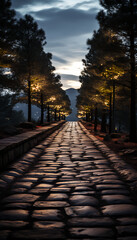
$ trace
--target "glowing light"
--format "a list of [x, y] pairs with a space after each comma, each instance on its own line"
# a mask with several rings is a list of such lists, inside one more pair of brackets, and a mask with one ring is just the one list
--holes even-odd
[[38, 84], [36, 85], [32, 85], [32, 90], [37, 92], [41, 90], [41, 86]]
[[51, 97], [49, 100], [49, 101], [53, 102], [57, 99], [55, 97]]

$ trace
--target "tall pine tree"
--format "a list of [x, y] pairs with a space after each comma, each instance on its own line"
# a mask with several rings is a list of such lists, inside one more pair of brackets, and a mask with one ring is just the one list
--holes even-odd
[[127, 53], [129, 57], [130, 70], [130, 78], [131, 94], [130, 99], [131, 97], [130, 110], [130, 137], [131, 141], [136, 141], [136, 54], [137, 32], [137, 0], [118, 0], [120, 1], [114, 0], [100, 0], [101, 5], [103, 6], [105, 10], [101, 10], [98, 15], [97, 18], [102, 28], [107, 29], [113, 30], [116, 35], [120, 38], [127, 49]]
[[15, 39], [15, 25], [16, 21], [15, 16], [15, 11], [11, 9], [11, 1], [9, 0], [1, 0], [0, 3], [0, 88], [1, 92], [5, 87], [11, 86], [11, 82], [9, 78], [5, 73], [7, 68], [10, 68], [11, 66], [13, 54]]
[[31, 121], [31, 89], [33, 81], [35, 74], [37, 74], [39, 70], [39, 61], [40, 57], [43, 52], [43, 46], [46, 44], [45, 39], [45, 34], [43, 30], [38, 28], [38, 25], [30, 15], [25, 15], [25, 16], [22, 20], [22, 18], [18, 21], [17, 28], [16, 53], [16, 57], [14, 65], [14, 70], [13, 68], [16, 77], [17, 76], [24, 86], [24, 92], [26, 88], [27, 90], [28, 102], [28, 121]]

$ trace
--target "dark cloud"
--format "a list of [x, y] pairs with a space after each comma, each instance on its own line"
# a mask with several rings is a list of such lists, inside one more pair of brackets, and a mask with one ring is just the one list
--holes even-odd
[[69, 63], [68, 62], [68, 61], [55, 55], [54, 54], [53, 59], [56, 63], [57, 62], [65, 64]]
[[[66, 9], [67, 2], [69, 6], [69, 0], [65, 2], [61, 0], [12, 0], [12, 7], [17, 11], [17, 17], [24, 17], [20, 14], [24, 14], [26, 13], [32, 15], [34, 19], [38, 22], [39, 28], [43, 28], [46, 34], [47, 44], [44, 51], [53, 53], [53, 64], [59, 72], [57, 68], [65, 70], [67, 65], [71, 70], [72, 62], [80, 62], [86, 53], [87, 49], [86, 40], [92, 36], [92, 32], [98, 28], [98, 24], [96, 18], [98, 5], [92, 5], [97, 7], [91, 9], [92, 3], [96, 4], [96, 0], [84, 0], [76, 4], [75, 1], [72, 3], [73, 7]], [[75, 87], [78, 82], [78, 76], [74, 75], [77, 71], [72, 71], [70, 70], [70, 74], [63, 74], [60, 72], [62, 79], [65, 88], [70, 88], [71, 84]], [[63, 3], [59, 5], [65, 8], [58, 8], [59, 4], [57, 3]], [[40, 6], [44, 10], [38, 10]], [[45, 6], [46, 4], [49, 5], [47, 9]], [[85, 6], [88, 10], [84, 10]]]
[[[61, 48], [66, 47], [65, 41], [64, 43], [56, 40], [55, 42], [55, 39], [51, 39], [53, 40], [51, 41], [47, 44], [51, 46], [49, 47], [55, 48], [53, 47], [57, 48]], [[48, 36], [47, 35], [47, 37], [48, 37]]]
[[88, 1], [84, 1], [80, 3], [78, 3], [73, 7], [76, 8], [81, 7], [87, 5], [85, 6], [90, 5], [93, 3], [95, 3], [95, 0], [90, 0]]
[[62, 79], [65, 80], [74, 80], [74, 81], [78, 80], [79, 77], [75, 75], [63, 74], [61, 74]]
[[[98, 24], [96, 20], [96, 15], [97, 9], [95, 8], [89, 9], [89, 11], [78, 9], [73, 8], [65, 9], [55, 8], [51, 8], [49, 9], [44, 9], [40, 11], [32, 11], [27, 13], [31, 15], [37, 20], [37, 21], [40, 27], [42, 27], [46, 33], [46, 34], [50, 40], [53, 39], [57, 42], [58, 40], [59, 42], [62, 38], [64, 39], [77, 36], [83, 35], [91, 32], [95, 29], [98, 28]], [[33, 5], [41, 3], [48, 3], [52, 4], [54, 2], [58, 3], [57, 2], [56, 0], [38, 0], [40, 1], [34, 0], [12, 0], [16, 9], [18, 6], [20, 9], [26, 7], [24, 6], [28, 4], [33, 6]], [[78, 5], [82, 5], [89, 2], [90, 1], [84, 1], [81, 3]], [[21, 17], [20, 13], [17, 12], [17, 17]]]
[[44, 19], [42, 21], [38, 21], [40, 26], [47, 32], [50, 37], [50, 39], [55, 38], [55, 39], [59, 39], [63, 37], [64, 39], [70, 37], [74, 36], [81, 35], [91, 32], [95, 29], [95, 25], [97, 29], [97, 22], [95, 18], [96, 17], [96, 13], [94, 10], [89, 12], [89, 11], [80, 10], [76, 9], [63, 9], [63, 10], [56, 8], [52, 8], [50, 9], [46, 9], [35, 13], [35, 18], [40, 18]]
[[[12, 7], [15, 8], [21, 8], [28, 5], [32, 5], [45, 4], [49, 4], [56, 3], [57, 1], [57, 0], [14, 0], [10, 1], [12, 2]], [[62, 0], [58, 0], [58, 1], [58, 2], [62, 2]]]

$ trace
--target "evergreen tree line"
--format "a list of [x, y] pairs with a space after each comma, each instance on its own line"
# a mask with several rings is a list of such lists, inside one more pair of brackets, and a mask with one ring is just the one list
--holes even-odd
[[[136, 87], [137, 87], [136, 83], [137, 51], [137, 0], [100, 0], [100, 3], [103, 8], [97, 15], [97, 19], [99, 24], [99, 29], [95, 31], [91, 39], [87, 39], [88, 51], [83, 61], [84, 67], [79, 78], [81, 86], [77, 100], [78, 113], [80, 117], [85, 117], [87, 121], [94, 122], [94, 129], [96, 132], [98, 122], [101, 122], [101, 130], [104, 132], [108, 131], [110, 133], [116, 131], [117, 126], [120, 131], [122, 127], [125, 130], [129, 130], [131, 141], [136, 141], [136, 122], [137, 124], [136, 115]], [[106, 125], [108, 120], [108, 126]]]
[[[65, 92], [61, 87], [60, 76], [54, 73], [55, 68], [52, 64], [52, 54], [44, 52], [44, 48], [46, 44], [46, 38], [44, 30], [39, 28], [37, 23], [31, 15], [26, 15], [22, 18], [18, 19], [16, 17], [16, 12], [11, 9], [11, 0], [1, 0], [0, 3], [0, 102], [2, 102], [5, 97], [6, 92], [11, 93], [12, 91], [12, 101], [14, 104], [18, 102], [23, 102], [28, 104], [28, 119], [29, 123], [32, 120], [31, 115], [31, 105], [33, 104], [38, 106], [41, 110], [41, 123], [45, 122], [44, 121], [44, 111], [47, 110], [47, 121], [51, 120], [50, 114], [51, 110], [54, 111], [54, 117], [55, 121], [59, 120], [62, 118], [64, 119], [66, 115], [70, 114], [70, 102], [68, 97]], [[10, 100], [8, 100], [6, 104], [10, 104]], [[13, 95], [15, 96], [13, 102]], [[8, 116], [9, 119], [12, 116]], [[2, 120], [5, 121], [5, 118]]]

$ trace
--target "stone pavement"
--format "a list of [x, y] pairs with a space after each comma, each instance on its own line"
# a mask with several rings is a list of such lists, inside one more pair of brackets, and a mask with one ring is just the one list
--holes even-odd
[[36, 240], [47, 239], [61, 239], [72, 240], [74, 239], [111, 240], [115, 239], [120, 240], [137, 240], [137, 209], [136, 200], [126, 181], [121, 176], [113, 167], [111, 163], [95, 146], [92, 141], [82, 130], [77, 122], [70, 122], [65, 124], [62, 128], [54, 133], [39, 145], [34, 148], [12, 165], [9, 170], [0, 175], [0, 187], [1, 191], [0, 196], [0, 240], [6, 239], [9, 240], [17, 240], [32, 239]]

